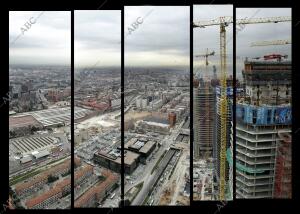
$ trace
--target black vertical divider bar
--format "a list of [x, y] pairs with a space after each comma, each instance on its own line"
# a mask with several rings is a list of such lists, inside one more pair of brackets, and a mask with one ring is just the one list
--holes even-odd
[[124, 174], [125, 170], [124, 169], [124, 71], [125, 73], [124, 68], [124, 7], [123, 5], [121, 12], [121, 203], [121, 207], [124, 207], [124, 184], [125, 186], [124, 179], [125, 175]]
[[232, 196], [233, 194], [233, 200], [237, 199], [236, 198], [236, 8], [233, 4], [233, 57], [232, 61], [233, 65], [233, 98], [232, 111], [233, 131], [233, 156], [232, 154], [233, 162], [233, 180], [232, 178], [233, 185], [233, 191]]
[[[0, 103], [1, 109], [0, 111], [1, 115], [1, 122], [4, 123], [9, 124], [9, 102], [8, 105], [5, 105], [4, 98], [11, 94], [4, 94], [8, 92], [9, 92], [9, 87], [10, 83], [9, 78], [10, 73], [9, 71], [9, 60], [10, 48], [9, 37], [10, 29], [9, 24], [11, 21], [9, 17], [10, 10], [8, 10], [7, 17], [5, 21], [2, 21], [7, 23], [7, 32], [9, 32], [5, 34], [6, 44], [6, 51], [8, 51], [7, 65], [6, 69], [8, 69], [6, 71], [1, 73], [1, 80], [6, 80], [5, 84], [1, 84], [0, 87], [0, 93], [1, 99]], [[6, 188], [7, 192], [4, 192], [4, 190], [1, 191], [0, 202], [4, 202], [3, 207], [5, 206], [4, 204], [7, 200], [7, 196], [9, 196], [9, 188]], [[8, 175], [6, 178], [6, 183], [1, 182], [1, 189], [5, 186], [9, 187], [9, 177]], [[9, 125], [4, 127], [3, 128], [1, 123], [1, 128], [4, 134], [5, 133], [9, 133]], [[6, 160], [9, 160], [9, 152], [3, 152], [8, 156], [4, 156]], [[7, 171], [9, 176], [9, 168], [10, 168], [9, 163], [9, 162], [8, 162], [6, 166], [7, 166]], [[6, 151], [9, 151], [9, 136], [8, 138], [8, 143], [5, 145], [8, 147]], [[0, 178], [2, 181], [2, 176], [6, 175], [2, 172]], [[6, 121], [4, 121], [4, 115], [6, 115]], [[2, 211], [2, 207], [0, 207], [0, 212]], [[5, 137], [6, 137], [10, 135], [5, 135]], [[8, 71], [7, 73], [5, 72]], [[4, 176], [3, 179], [4, 181]]]
[[190, 205], [192, 205], [193, 201], [193, 4], [191, 4], [190, 7]]
[[74, 208], [74, 10], [71, 10], [71, 209]]
[[299, 140], [299, 132], [298, 134], [299, 128], [299, 122], [295, 120], [298, 114], [299, 116], [299, 113], [297, 113], [299, 103], [295, 101], [295, 97], [300, 88], [296, 87], [295, 87], [300, 76], [298, 72], [294, 72], [297, 71], [297, 63], [295, 63], [295, 59], [296, 52], [294, 47], [297, 47], [297, 43], [296, 36], [295, 36], [299, 30], [299, 26], [297, 27], [299, 21], [295, 15], [295, 10], [294, 10], [291, 5], [291, 15], [292, 19], [291, 26], [291, 39], [292, 43], [291, 48], [292, 71], [291, 73], [292, 81], [291, 79], [292, 95], [291, 93], [292, 99], [291, 103], [292, 109], [292, 148], [291, 152], [292, 158], [291, 176], [292, 188], [292, 199], [299, 198], [299, 192], [294, 190], [296, 190], [296, 181], [300, 179], [299, 178], [295, 172], [297, 162], [295, 161], [296, 159], [296, 152], [294, 151], [300, 151], [295, 147], [299, 145], [296, 142], [300, 141]]
[[299, 113], [297, 113], [296, 109], [298, 110], [297, 106], [299, 105], [295, 100], [296, 93], [300, 90], [296, 87], [295, 87], [300, 76], [298, 72], [294, 72], [297, 71], [297, 63], [295, 63], [295, 59], [293, 59], [296, 53], [295, 52], [295, 48], [293, 47], [297, 47], [297, 43], [296, 36], [295, 36], [299, 30], [299, 26], [297, 29], [297, 24], [299, 20], [294, 16], [295, 12], [293, 11], [295, 11], [291, 6], [291, 13], [292, 19], [291, 26], [292, 24], [291, 31], [291, 39], [292, 43], [291, 50], [292, 58], [291, 56], [292, 64], [292, 74], [291, 72], [292, 79], [291, 83], [292, 91], [292, 104], [291, 102], [292, 108], [292, 149], [291, 153], [292, 157], [292, 164], [291, 171], [292, 175], [291, 179], [292, 183], [292, 198], [294, 199], [298, 197], [299, 197], [299, 192], [294, 190], [296, 190], [296, 184], [297, 178], [299, 181], [299, 178], [295, 172], [296, 166], [296, 152], [294, 151], [300, 151], [296, 147], [298, 144], [294, 142], [298, 142], [299, 136], [298, 130], [299, 126], [299, 122], [295, 119], [298, 114], [299, 116]]

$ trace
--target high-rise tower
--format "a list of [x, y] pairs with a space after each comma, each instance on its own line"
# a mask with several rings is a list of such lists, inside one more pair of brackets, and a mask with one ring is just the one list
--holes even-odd
[[287, 134], [291, 132], [291, 61], [245, 61], [245, 66], [243, 71], [243, 75], [246, 89], [246, 96], [237, 101], [236, 110], [236, 198], [270, 198], [274, 197], [274, 186], [276, 170], [276, 154], [282, 143], [278, 143], [282, 134]]

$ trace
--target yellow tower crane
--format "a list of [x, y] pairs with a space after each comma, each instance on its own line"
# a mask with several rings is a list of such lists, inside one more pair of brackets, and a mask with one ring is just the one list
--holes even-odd
[[[227, 76], [227, 68], [226, 57], [227, 59], [226, 50], [226, 28], [229, 24], [233, 23], [233, 17], [228, 16], [224, 16], [216, 19], [205, 21], [199, 21], [193, 23], [193, 28], [204, 28], [209, 26], [213, 26], [217, 25], [220, 26], [220, 56], [221, 78], [221, 100], [220, 104], [221, 126], [221, 134], [220, 157], [220, 171], [219, 200], [225, 200], [225, 181], [226, 155], [227, 133], [227, 84], [226, 80]], [[287, 22], [291, 21], [291, 16], [281, 16], [279, 17], [253, 18], [236, 19], [236, 25], [257, 24], [264, 23], [272, 23]]]

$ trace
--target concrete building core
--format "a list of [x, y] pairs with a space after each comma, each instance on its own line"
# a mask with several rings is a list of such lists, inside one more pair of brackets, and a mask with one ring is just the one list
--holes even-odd
[[195, 87], [198, 84], [194, 84], [194, 157], [197, 159], [202, 158], [208, 158], [212, 157], [212, 153], [214, 138], [214, 130], [215, 118], [214, 119], [215, 112], [215, 97], [213, 89], [208, 83], [203, 83], [199, 87]]
[[[279, 162], [276, 163], [276, 158], [278, 154], [278, 149], [280, 149], [280, 135], [290, 133], [292, 120], [291, 111], [291, 61], [280, 62], [258, 61], [245, 61], [245, 69], [243, 73], [246, 89], [246, 95], [244, 99], [237, 101], [236, 110], [236, 198], [274, 198], [274, 191], [275, 175], [278, 174], [278, 166]], [[291, 155], [287, 152], [285, 158]]]

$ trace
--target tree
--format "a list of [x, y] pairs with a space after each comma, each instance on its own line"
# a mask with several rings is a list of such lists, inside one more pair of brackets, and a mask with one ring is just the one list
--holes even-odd
[[54, 181], [58, 180], [58, 177], [50, 175], [48, 178], [48, 183], [54, 182]]
[[17, 206], [16, 204], [16, 209], [25, 209], [25, 207], [23, 207], [23, 206], [18, 204]]
[[9, 194], [11, 195], [15, 194], [12, 188], [11, 187], [10, 185], [9, 188]]

